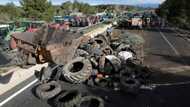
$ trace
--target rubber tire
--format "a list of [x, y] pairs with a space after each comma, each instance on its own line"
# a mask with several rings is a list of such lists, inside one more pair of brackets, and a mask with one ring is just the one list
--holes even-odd
[[89, 56], [89, 53], [86, 51], [82, 49], [77, 49], [75, 52], [74, 58], [75, 57], [85, 57]]
[[[64, 92], [63, 92], [55, 98], [54, 103], [56, 107], [75, 107], [76, 105], [80, 100], [82, 96], [77, 90], [72, 90]], [[61, 101], [59, 100], [63, 100], [61, 99], [65, 98], [65, 100]], [[70, 96], [67, 95], [74, 95], [70, 97]]]
[[[104, 102], [102, 98], [94, 96], [87, 96], [83, 97], [77, 105], [76, 107], [81, 107], [81, 104], [84, 102], [93, 100], [97, 100], [93, 102], [92, 104], [90, 104], [87, 106], [86, 107], [100, 107], [104, 107]], [[100, 103], [98, 104], [96, 103], [98, 102], [95, 102], [97, 101]], [[94, 102], [94, 105], [92, 106], [92, 105]], [[82, 107], [83, 107], [83, 106], [82, 105]]]
[[[67, 63], [63, 68], [63, 70], [62, 74], [65, 78], [66, 80], [72, 83], [81, 83], [87, 80], [90, 76], [92, 72], [92, 66], [89, 60], [84, 58], [85, 57], [76, 57], [76, 58]], [[71, 73], [70, 68], [75, 62], [79, 62], [83, 63], [83, 66], [80, 71], [76, 72], [72, 72]]]
[[107, 36], [100, 34], [98, 35], [94, 38], [99, 38], [105, 40], [107, 44], [110, 44], [110, 41]]
[[125, 67], [121, 69], [120, 72], [120, 78], [132, 78], [135, 73], [134, 70], [129, 67]]
[[[110, 55], [114, 53], [114, 52], [111, 47], [107, 45], [107, 46], [101, 48], [102, 52], [106, 54], [106, 55]], [[109, 49], [109, 54], [106, 53], [106, 49], [108, 51]]]
[[[106, 42], [107, 41], [101, 38], [96, 38], [93, 40], [97, 42], [97, 44], [98, 44], [102, 47], [105, 47], [109, 44]], [[99, 41], [103, 42], [102, 43], [98, 43], [98, 40]]]
[[[36, 88], [36, 95], [38, 98], [46, 100], [54, 97], [60, 93], [61, 91], [61, 86], [58, 82], [54, 81], [50, 81], [50, 82], [43, 84], [42, 84], [37, 87]], [[50, 90], [49, 90], [52, 85], [54, 88]]]
[[[119, 71], [121, 67], [121, 60], [115, 56], [115, 58], [114, 59], [110, 59], [106, 57], [107, 60], [111, 63], [113, 67], [115, 72], [119, 72]], [[113, 56], [114, 56], [114, 55], [113, 54]]]
[[109, 84], [110, 81], [104, 78], [102, 79], [100, 79], [97, 83], [96, 81], [96, 85], [100, 87], [107, 88]]
[[[122, 77], [120, 78], [121, 88], [122, 90], [127, 93], [134, 94], [135, 95], [139, 93], [139, 90], [141, 85], [140, 81], [134, 78], [130, 78]], [[129, 82], [133, 81], [132, 82], [132, 83]]]

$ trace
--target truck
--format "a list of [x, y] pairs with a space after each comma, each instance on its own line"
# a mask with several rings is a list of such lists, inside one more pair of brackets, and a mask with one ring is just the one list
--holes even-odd
[[131, 20], [131, 26], [137, 28], [142, 29], [143, 20], [142, 19], [140, 16], [134, 16]]

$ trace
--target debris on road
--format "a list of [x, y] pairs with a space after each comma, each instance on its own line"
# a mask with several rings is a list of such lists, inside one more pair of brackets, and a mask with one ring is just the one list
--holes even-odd
[[61, 86], [58, 82], [54, 81], [50, 81], [50, 82], [44, 84], [40, 84], [36, 89], [36, 95], [41, 99], [48, 99], [52, 98], [57, 95], [61, 92]]
[[[127, 32], [121, 33], [123, 32], [118, 33], [117, 39], [112, 40], [111, 37], [113, 33], [102, 33], [95, 36], [90, 36], [90, 38], [80, 35], [82, 34], [65, 32], [68, 35], [65, 35], [59, 31], [58, 31], [52, 35], [55, 39], [47, 39], [44, 45], [47, 46], [42, 56], [49, 62], [49, 66], [35, 73], [41, 82], [40, 86], [47, 85], [51, 83], [51, 81], [58, 81], [55, 83], [66, 83], [80, 85], [84, 85], [88, 87], [99, 87], [104, 88], [110, 90], [118, 91], [135, 94], [138, 94], [141, 85], [144, 84], [148, 76], [146, 76], [148, 71], [146, 71], [145, 67], [139, 67], [137, 60], [142, 63], [142, 59], [137, 59], [144, 57], [140, 56], [135, 49], [135, 47], [143, 46], [144, 40], [136, 35]], [[76, 92], [72, 94], [71, 92], [71, 96], [64, 100], [59, 100], [65, 97], [67, 97], [66, 92], [69, 96], [70, 94], [66, 91], [56, 97], [55, 104], [58, 107], [60, 106], [73, 107], [74, 102], [78, 95]], [[104, 105], [102, 99], [98, 97], [85, 97], [79, 102], [77, 106], [80, 107], [82, 103], [91, 102], [99, 102], [99, 106], [98, 104], [97, 107], [103, 107]], [[59, 85], [57, 85], [52, 88], [49, 86], [45, 87], [51, 92], [57, 90]], [[37, 93], [39, 98], [46, 99], [44, 98], [51, 98], [48, 96], [43, 97], [40, 93], [37, 86]], [[56, 96], [58, 92], [54, 93], [54, 96]], [[73, 39], [77, 39], [75, 43]], [[60, 90], [64, 91], [64, 87]], [[48, 56], [43, 56], [45, 54]], [[43, 91], [40, 92], [43, 93]]]
[[35, 32], [25, 32], [21, 34], [14, 35], [13, 37], [16, 43], [16, 47], [19, 49], [14, 53], [20, 53], [18, 58], [20, 58], [21, 66], [28, 64], [43, 63], [47, 62], [49, 63], [48, 67], [44, 67], [39, 71], [35, 72], [36, 77], [40, 80], [40, 84], [36, 88], [35, 94], [39, 98], [44, 100], [49, 99], [55, 99], [55, 106], [59, 107], [63, 106], [68, 107], [73, 107], [77, 105], [79, 107], [87, 102], [91, 103], [95, 102], [99, 102], [99, 105], [95, 105], [98, 107], [104, 107], [104, 102], [101, 98], [93, 96], [88, 96], [83, 98], [79, 101], [83, 93], [77, 91], [68, 91], [64, 92], [64, 87], [61, 83], [65, 83], [77, 85], [82, 85], [93, 88], [94, 87], [98, 87], [119, 92], [124, 92], [129, 93], [136, 94], [140, 91], [140, 86], [145, 83], [146, 77], [143, 71], [145, 68], [138, 65], [143, 63], [143, 46], [144, 40], [138, 35], [112, 28], [111, 22], [106, 22], [91, 26], [81, 31], [73, 31], [57, 29], [50, 27], [52, 26], [46, 25], [42, 26], [42, 28]]
[[83, 96], [79, 102], [76, 107], [85, 107], [83, 106], [88, 107], [93, 107], [91, 106], [96, 107], [104, 107], [104, 102], [102, 98], [94, 96], [85, 96], [84, 98]]
[[59, 95], [59, 96], [55, 98], [54, 102], [56, 107], [75, 107], [78, 103], [80, 100], [82, 96], [80, 92], [76, 90], [68, 90], [70, 91], [63, 92], [60, 94]]

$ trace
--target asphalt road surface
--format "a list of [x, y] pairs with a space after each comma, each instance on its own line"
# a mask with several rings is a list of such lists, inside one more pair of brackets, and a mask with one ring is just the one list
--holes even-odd
[[145, 53], [147, 53], [147, 55], [145, 58], [145, 63], [151, 66], [156, 67], [171, 67], [188, 66], [190, 63], [189, 57], [190, 47], [190, 43], [183, 38], [179, 36], [175, 33], [168, 29], [161, 30], [159, 29], [152, 29], [154, 30], [144, 31], [145, 33], [144, 37], [146, 41], [145, 48]]
[[[102, 89], [94, 90], [93, 88], [89, 88], [84, 86], [71, 86], [71, 89], [77, 88], [86, 93], [90, 93], [92, 94], [99, 95], [103, 97], [107, 96], [105, 102], [105, 107], [189, 107], [190, 103], [189, 98], [190, 100], [190, 84], [187, 82], [190, 78], [187, 74], [189, 74], [186, 70], [184, 75], [179, 74], [174, 72], [160, 73], [154, 77], [158, 79], [179, 80], [177, 84], [169, 84], [159, 85], [152, 89], [142, 89], [140, 93], [136, 96], [111, 91]], [[151, 67], [156, 68], [177, 68], [190, 65], [189, 59], [190, 45], [185, 39], [178, 36], [175, 33], [168, 29], [163, 30], [157, 29], [152, 29], [150, 30], [138, 31], [134, 30], [129, 32], [138, 33], [143, 36], [146, 41], [145, 46], [145, 64]], [[12, 99], [3, 105], [2, 107], [53, 107], [53, 99], [48, 101], [44, 101], [40, 100], [33, 95], [33, 90], [36, 84], [34, 84]], [[6, 99], [6, 98], [12, 94], [9, 93], [14, 93], [16, 89], [14, 89], [4, 95], [0, 96], [2, 101]], [[68, 89], [69, 85], [64, 83], [62, 87]], [[23, 86], [29, 81], [33, 81], [34, 77], [26, 81]]]

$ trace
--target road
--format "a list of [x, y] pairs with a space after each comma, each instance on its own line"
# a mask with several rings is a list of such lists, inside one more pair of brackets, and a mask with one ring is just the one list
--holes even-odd
[[[153, 76], [153, 79], [157, 80], [161, 79], [169, 81], [172, 80], [179, 82], [185, 82], [190, 80], [188, 71], [188, 67], [190, 63], [189, 60], [190, 56], [188, 55], [190, 51], [190, 44], [184, 39], [178, 36], [172, 31], [168, 29], [163, 30], [159, 29], [152, 29], [150, 30], [146, 30], [140, 31], [134, 30], [130, 30], [130, 32], [134, 32], [144, 37], [145, 41], [145, 64], [153, 68], [159, 69], [163, 69], [167, 72], [157, 74], [159, 75]], [[176, 85], [167, 84], [159, 86], [151, 90], [142, 90], [139, 95], [135, 96], [128, 95], [123, 95], [123, 93], [101, 90], [97, 90], [95, 91], [85, 87], [78, 88], [82, 90], [87, 90], [87, 92], [94, 93], [95, 95], [108, 96], [108, 100], [106, 100], [106, 107], [127, 107], [125, 106], [132, 107], [189, 107], [190, 105], [189, 98], [190, 100], [190, 92], [189, 94], [190, 87], [189, 83], [174, 84]], [[5, 104], [4, 103], [3, 107], [52, 107], [53, 100], [47, 101], [42, 101], [37, 98], [32, 94], [33, 90], [34, 84]], [[5, 98], [12, 94], [5, 94], [0, 98]], [[26, 80], [26, 82], [35, 79], [33, 78], [30, 80]], [[67, 84], [63, 86], [69, 86]], [[11, 90], [14, 92], [15, 92], [15, 90]]]
[[145, 63], [151, 66], [156, 67], [172, 67], [187, 66], [190, 64], [189, 60], [190, 44], [185, 39], [181, 37], [176, 35], [176, 33], [175, 33], [170, 30], [167, 29], [163, 30], [155, 29], [153, 30], [145, 31], [145, 33], [144, 37], [146, 40], [147, 41], [145, 45], [145, 52], [147, 53], [147, 57], [145, 57]]
[[[129, 32], [131, 32], [136, 33], [140, 35], [146, 40], [144, 48], [145, 54], [145, 65], [158, 69], [164, 69], [168, 70], [172, 68], [173, 72], [177, 72], [181, 71], [185, 69], [189, 70], [190, 60], [189, 51], [190, 53], [190, 43], [186, 40], [183, 38], [179, 36], [171, 30], [169, 29], [163, 29], [153, 28], [155, 29], [139, 30], [129, 30]], [[182, 70], [179, 70], [180, 69]]]

